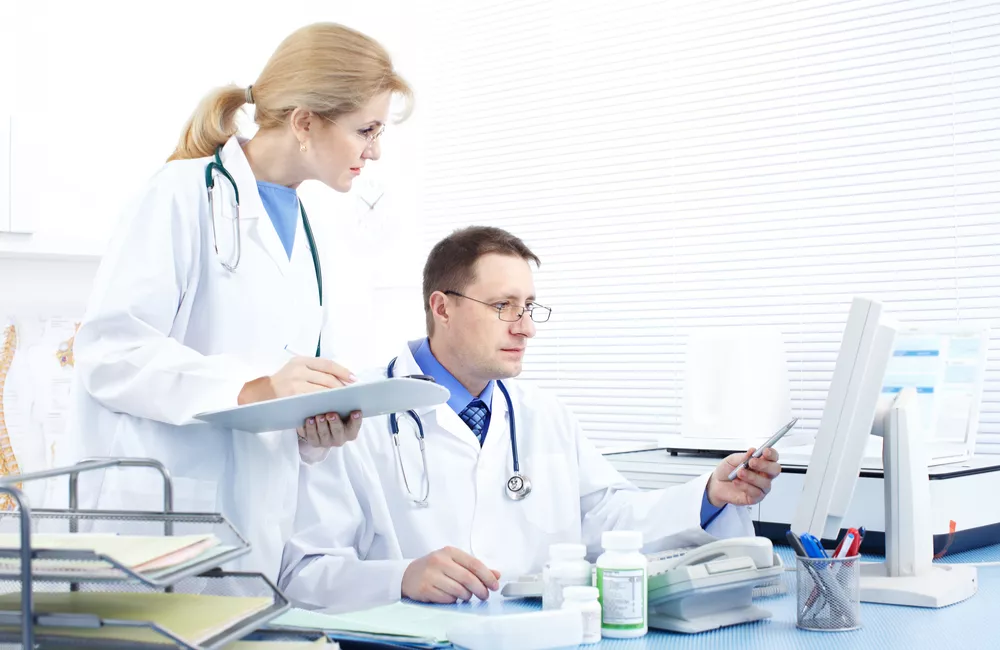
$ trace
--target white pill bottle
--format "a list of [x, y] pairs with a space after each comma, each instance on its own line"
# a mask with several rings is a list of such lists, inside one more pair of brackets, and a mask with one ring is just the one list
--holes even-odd
[[592, 644], [601, 642], [601, 607], [599, 601], [599, 591], [593, 586], [570, 586], [564, 588], [562, 609], [573, 609], [581, 612], [583, 627], [583, 644]]
[[606, 638], [634, 638], [644, 636], [648, 630], [648, 606], [647, 602], [648, 574], [647, 559], [640, 551], [643, 542], [641, 531], [607, 531], [602, 534], [602, 546], [605, 551], [596, 561], [596, 585], [599, 591], [602, 614], [601, 634]]
[[560, 609], [563, 601], [563, 589], [568, 586], [592, 586], [592, 565], [585, 560], [586, 548], [583, 544], [565, 543], [556, 543], [549, 547], [549, 561], [543, 569], [543, 610]]

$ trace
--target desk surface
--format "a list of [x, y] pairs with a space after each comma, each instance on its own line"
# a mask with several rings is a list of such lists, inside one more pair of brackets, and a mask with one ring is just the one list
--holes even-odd
[[[872, 650], [958, 647], [963, 649], [994, 648], [1000, 645], [996, 638], [995, 618], [1000, 610], [1000, 566], [980, 566], [979, 571], [979, 592], [969, 600], [937, 610], [863, 603], [861, 607], [862, 628], [857, 631], [834, 633], [804, 631], [796, 627], [795, 602], [795, 573], [789, 570], [782, 576], [788, 593], [779, 596], [755, 599], [754, 604], [772, 612], [772, 619], [726, 628], [701, 634], [689, 635], [652, 630], [644, 638], [629, 640], [604, 640], [599, 644], [579, 647], [582, 649], [635, 650], [699, 650], [732, 648], [742, 650], [841, 649], [846, 647]], [[500, 607], [495, 603], [477, 603], [457, 605], [457, 609], [489, 615], [537, 610], [539, 604], [508, 601]], [[948, 556], [938, 561], [971, 563], [1000, 562], [1000, 544]], [[787, 567], [794, 561], [791, 548], [776, 546]], [[881, 560], [881, 556], [864, 559]]]
[[[712, 649], [767, 650], [804, 649], [817, 650], [849, 648], [867, 650], [942, 648], [958, 647], [967, 650], [998, 647], [995, 618], [1000, 610], [1000, 566], [979, 566], [978, 570], [979, 590], [971, 599], [939, 610], [861, 603], [862, 628], [856, 631], [833, 633], [803, 631], [796, 627], [795, 572], [787, 570], [783, 576], [786, 593], [778, 596], [755, 599], [753, 603], [772, 612], [771, 619], [693, 635], [688, 635], [652, 630], [644, 638], [628, 640], [604, 640], [598, 644], [580, 646], [580, 650], [707, 650]], [[461, 611], [489, 616], [538, 610], [541, 605], [536, 601], [505, 601], [495, 598], [488, 602], [474, 602], [449, 607]], [[1000, 544], [943, 557], [939, 563], [1000, 563]], [[794, 557], [789, 547], [775, 546], [786, 566], [793, 566]], [[863, 559], [877, 561], [882, 557], [872, 556]]]
[[[765, 650], [838, 649], [842, 648], [881, 650], [891, 649], [952, 648], [972, 649], [997, 647], [995, 618], [1000, 607], [1000, 567], [980, 567], [979, 572], [979, 592], [969, 600], [938, 610], [934, 610], [863, 603], [861, 608], [862, 628], [857, 631], [834, 633], [804, 631], [796, 627], [794, 572], [785, 572], [784, 580], [789, 593], [775, 597], [755, 599], [754, 604], [772, 612], [772, 619], [693, 635], [688, 635], [651, 630], [645, 637], [629, 640], [604, 640], [599, 644], [580, 646], [580, 649], [635, 650], [703, 650], [714, 649]], [[539, 605], [508, 602], [501, 607], [480, 603], [455, 606], [460, 610], [479, 611], [485, 614], [508, 613], [537, 610]]]
[[[607, 448], [601, 450], [613, 464], [626, 463], [655, 463], [669, 470], [671, 466], [675, 468], [684, 468], [689, 473], [696, 475], [717, 466], [723, 457], [708, 454], [688, 453], [682, 452], [674, 456], [668, 447], [633, 446], [629, 448]], [[1000, 455], [977, 455], [965, 460], [952, 463], [930, 466], [928, 470], [929, 479], [934, 480], [981, 473], [1000, 471]], [[805, 474], [808, 463], [806, 459], [803, 463], [796, 454], [789, 459], [782, 459], [783, 472]], [[859, 474], [864, 477], [882, 478], [884, 473], [880, 466], [872, 467], [865, 466]]]

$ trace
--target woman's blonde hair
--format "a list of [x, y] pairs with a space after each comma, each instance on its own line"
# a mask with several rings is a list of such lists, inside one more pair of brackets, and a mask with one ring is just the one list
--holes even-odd
[[389, 54], [377, 41], [357, 31], [335, 23], [317, 23], [299, 29], [284, 39], [270, 58], [257, 80], [248, 88], [231, 85], [215, 89], [203, 99], [185, 126], [177, 147], [168, 160], [207, 157], [237, 132], [236, 115], [247, 102], [255, 105], [255, 122], [262, 129], [284, 125], [294, 108], [303, 108], [331, 120], [360, 109], [374, 97], [388, 91], [406, 98], [406, 107], [399, 117], [399, 122], [408, 115], [412, 102], [412, 89], [394, 70]]

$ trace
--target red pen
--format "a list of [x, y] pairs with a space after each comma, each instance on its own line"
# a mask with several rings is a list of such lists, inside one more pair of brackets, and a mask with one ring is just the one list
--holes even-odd
[[859, 553], [861, 543], [863, 538], [863, 534], [857, 532], [854, 540], [851, 545], [847, 554], [847, 557], [856, 557]]
[[841, 559], [848, 557], [850, 554], [850, 549], [854, 546], [856, 539], [855, 533], [848, 532], [845, 536], [841, 544], [835, 553], [834, 558]]
[[[853, 556], [851, 550], [859, 541], [860, 536], [857, 529], [853, 528], [849, 528], [834, 551], [833, 557], [837, 558]], [[847, 551], [846, 555], [841, 552]]]

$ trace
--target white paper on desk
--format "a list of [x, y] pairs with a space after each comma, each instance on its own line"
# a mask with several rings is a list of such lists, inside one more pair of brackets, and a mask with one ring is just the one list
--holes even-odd
[[271, 621], [268, 626], [281, 628], [285, 627], [338, 632], [353, 632], [385, 636], [418, 638], [447, 643], [447, 630], [454, 625], [465, 623], [476, 618], [475, 614], [457, 611], [451, 608], [419, 605], [398, 602], [393, 604], [361, 611], [334, 615], [299, 609], [293, 609]]
[[364, 418], [435, 406], [446, 402], [451, 395], [446, 388], [430, 381], [406, 378], [392, 378], [353, 384], [349, 386], [251, 404], [197, 415], [196, 419], [216, 426], [254, 433], [293, 429], [302, 425], [304, 420], [319, 414], [334, 413], [345, 415], [354, 411], [360, 411]]

